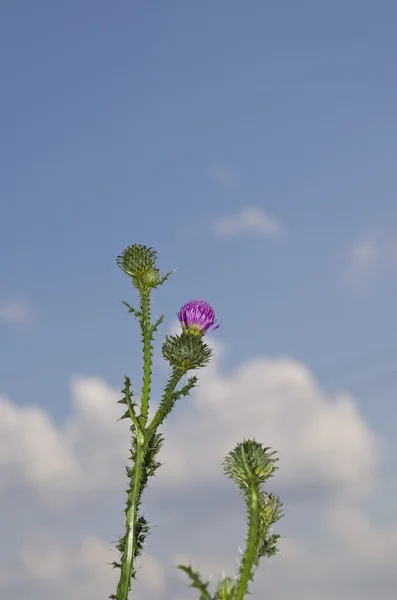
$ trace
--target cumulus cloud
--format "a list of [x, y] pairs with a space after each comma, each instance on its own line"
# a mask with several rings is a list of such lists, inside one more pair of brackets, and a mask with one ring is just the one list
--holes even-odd
[[0, 489], [4, 491], [22, 482], [45, 488], [48, 485], [57, 484], [63, 481], [69, 481], [79, 471], [79, 464], [70, 452], [65, 440], [46, 412], [37, 406], [18, 406], [5, 397], [0, 395], [0, 464], [1, 468]]
[[0, 466], [1, 470], [0, 489], [4, 491], [23, 484], [43, 495], [44, 500], [51, 494], [51, 503], [57, 498], [60, 502], [66, 502], [82, 491], [94, 492], [99, 489], [106, 488], [110, 489], [119, 482], [123, 475], [122, 463], [125, 457], [128, 446], [128, 427], [126, 422], [116, 422], [120, 415], [120, 406], [116, 404], [120, 395], [99, 378], [75, 378], [72, 382], [72, 413], [63, 426], [59, 427], [53, 422], [47, 412], [37, 406], [18, 406], [5, 397], [0, 395]]
[[32, 311], [30, 306], [26, 302], [20, 301], [5, 301], [0, 304], [0, 321], [7, 322], [20, 325], [27, 323], [31, 319], [32, 315]]
[[[45, 590], [44, 598], [49, 599], [55, 596], [60, 600], [94, 600], [98, 598], [105, 598], [117, 588], [117, 572], [112, 568], [110, 563], [117, 558], [111, 550], [109, 544], [95, 536], [85, 536], [77, 543], [67, 543], [47, 534], [43, 535], [38, 532], [35, 540], [21, 547], [8, 571], [7, 585], [15, 583], [29, 586], [29, 598], [38, 600], [43, 598], [40, 590]], [[163, 597], [165, 586], [165, 576], [164, 569], [154, 557], [148, 556], [139, 569], [137, 592], [133, 595], [139, 600], [152, 600]]]
[[[375, 597], [384, 600], [390, 600], [394, 598], [397, 582], [396, 555], [389, 554], [391, 549], [389, 545], [382, 546], [382, 541], [387, 542], [388, 534], [384, 532], [380, 535], [376, 528], [372, 528], [357, 540], [353, 551], [355, 526], [350, 527], [350, 514], [348, 521], [343, 523], [345, 534], [342, 540], [333, 528], [334, 522], [327, 523], [328, 513], [317, 526], [326, 526], [331, 534], [326, 541], [322, 540], [299, 539], [292, 537], [283, 538], [280, 543], [281, 555], [269, 561], [262, 561], [251, 587], [252, 597], [259, 600], [265, 596], [277, 600], [292, 596], [298, 600], [354, 600], [371, 600]], [[235, 560], [226, 554], [222, 556], [210, 550], [201, 554], [174, 555], [172, 563], [190, 564], [212, 580], [212, 589], [216, 589], [216, 584], [226, 571], [226, 575], [234, 575], [237, 569]], [[379, 552], [375, 556], [371, 548], [371, 533], [375, 533], [381, 543], [378, 548]], [[360, 519], [360, 512], [356, 508], [350, 509], [353, 519]], [[177, 576], [182, 585], [187, 580], [182, 573]], [[177, 596], [178, 600], [183, 598], [182, 594]]]
[[[243, 544], [243, 516], [236, 499], [222, 475], [220, 464], [226, 453], [243, 437], [252, 437], [280, 451], [280, 469], [272, 484], [274, 488], [324, 482], [337, 492], [332, 502], [322, 503], [317, 510], [304, 511], [295, 507], [294, 513], [305, 526], [305, 533], [295, 533], [293, 515], [288, 514], [281, 524], [287, 537], [282, 546], [284, 556], [273, 560], [270, 567], [264, 562], [253, 589], [253, 598], [263, 598], [263, 590], [277, 600], [294, 593], [294, 597], [317, 600], [381, 598], [391, 600], [396, 583], [396, 532], [393, 524], [386, 532], [372, 522], [359, 503], [375, 483], [380, 457], [380, 443], [363, 418], [353, 397], [346, 393], [326, 395], [306, 366], [290, 358], [255, 357], [228, 374], [221, 372], [222, 346], [217, 343], [212, 364], [201, 372], [200, 385], [193, 398], [184, 400], [179, 419], [171, 419], [165, 428], [166, 440], [161, 458], [164, 463], [143, 502], [149, 501], [148, 519], [155, 523], [136, 587], [139, 600], [165, 600], [185, 597], [186, 580], [175, 569], [175, 563], [192, 561], [215, 579], [224, 571], [235, 572], [238, 543]], [[19, 406], [3, 396], [0, 400], [0, 493], [0, 506], [5, 507], [5, 494], [25, 484], [24, 498], [13, 506], [29, 506], [29, 517], [13, 522], [12, 545], [0, 550], [6, 556], [0, 575], [0, 586], [10, 600], [28, 596], [33, 600], [66, 599], [93, 600], [113, 592], [116, 573], [107, 565], [115, 559], [110, 542], [120, 531], [124, 484], [123, 464], [128, 452], [128, 423], [116, 421], [120, 417], [119, 393], [99, 378], [73, 378], [71, 414], [63, 425], [56, 424], [44, 410], [36, 406]], [[9, 526], [7, 514], [0, 510], [1, 530]], [[105, 494], [114, 489], [121, 502], [117, 505]], [[337, 580], [339, 591], [332, 596], [330, 585]], [[389, 583], [380, 587], [380, 576]], [[217, 487], [216, 481], [223, 481], [226, 487]], [[359, 587], [363, 579], [372, 585]]]
[[353, 505], [339, 503], [329, 508], [326, 513], [327, 517], [326, 521], [327, 525], [333, 534], [335, 534], [346, 550], [353, 556], [358, 559], [389, 564], [397, 571], [397, 526], [385, 528], [377, 528], [365, 512]]
[[[167, 440], [162, 454], [166, 462], [162, 475], [185, 481], [194, 478], [211, 479], [218, 476], [219, 465], [226, 453], [243, 437], [254, 437], [279, 450], [282, 462], [281, 477], [290, 480], [320, 480], [337, 485], [369, 486], [377, 467], [379, 452], [377, 440], [361, 416], [353, 397], [345, 393], [328, 396], [321, 391], [310, 371], [300, 363], [288, 358], [255, 358], [242, 365], [231, 375], [223, 376], [220, 371], [219, 354], [201, 374], [201, 383], [189, 408], [190, 414], [182, 427], [169, 423], [165, 429]], [[3, 469], [2, 486], [12, 486], [13, 482], [23, 480], [39, 490], [59, 491], [63, 496], [76, 490], [94, 490], [117, 484], [128, 446], [128, 424], [116, 421], [120, 417], [119, 394], [99, 378], [77, 378], [72, 381], [72, 414], [62, 427], [57, 427], [45, 411], [36, 406], [17, 406], [6, 398], [0, 398], [2, 417], [0, 424], [0, 459]], [[203, 446], [203, 431], [206, 441]]]
[[[164, 450], [166, 464], [163, 468], [163, 477], [190, 479], [215, 477], [219, 476], [219, 465], [226, 453], [242, 438], [253, 437], [277, 449], [281, 459], [281, 467], [278, 478], [294, 483], [315, 481], [340, 486], [352, 486], [352, 490], [360, 491], [371, 486], [377, 469], [380, 451], [377, 440], [361, 416], [354, 398], [346, 393], [329, 396], [322, 392], [308, 369], [298, 362], [288, 358], [274, 359], [264, 357], [253, 359], [242, 365], [231, 375], [221, 376], [217, 357], [202, 375], [194, 406], [193, 413], [183, 427], [175, 431], [170, 424], [166, 426], [167, 440]], [[203, 446], [203, 431], [206, 437]]]
[[229, 217], [222, 217], [215, 221], [214, 226], [214, 230], [217, 235], [224, 237], [230, 237], [248, 233], [253, 233], [267, 237], [275, 237], [280, 235], [283, 228], [280, 220], [263, 209], [255, 207], [247, 207], [237, 214]]

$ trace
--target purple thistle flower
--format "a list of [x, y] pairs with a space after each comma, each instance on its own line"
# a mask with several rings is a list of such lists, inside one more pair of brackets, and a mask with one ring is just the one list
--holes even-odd
[[215, 325], [216, 320], [215, 317], [215, 312], [209, 303], [203, 300], [192, 300], [184, 304], [177, 315], [183, 329], [189, 330], [193, 333], [204, 334], [208, 332], [216, 330], [220, 326], [220, 322]]

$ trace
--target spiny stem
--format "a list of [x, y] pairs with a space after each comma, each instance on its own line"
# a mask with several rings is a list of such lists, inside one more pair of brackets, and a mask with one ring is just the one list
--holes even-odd
[[177, 398], [175, 395], [175, 389], [185, 372], [180, 369], [174, 369], [164, 391], [162, 402], [158, 408], [150, 424], [147, 429], [147, 433], [148, 437], [157, 430], [171, 411]]
[[252, 482], [250, 485], [248, 513], [248, 518], [249, 524], [246, 549], [242, 560], [236, 594], [233, 600], [243, 600], [248, 590], [249, 581], [253, 579], [253, 567], [257, 561], [258, 557], [258, 549], [259, 521], [258, 498], [258, 492], [256, 484]]
[[145, 427], [148, 415], [150, 390], [151, 386], [152, 362], [152, 345], [153, 333], [150, 321], [150, 294], [146, 292], [141, 292], [141, 312], [140, 321], [142, 334], [144, 363], [143, 370], [143, 380], [141, 404], [141, 423], [142, 427]]
[[136, 547], [136, 543], [137, 539], [136, 530], [138, 506], [141, 491], [142, 465], [144, 457], [144, 449], [138, 438], [137, 444], [135, 464], [133, 482], [128, 494], [126, 517], [126, 527], [125, 546], [121, 561], [121, 570], [119, 582], [117, 588], [116, 596], [117, 600], [128, 600], [128, 596], [131, 584], [131, 580], [133, 573], [133, 565]]
[[153, 331], [150, 321], [150, 293], [141, 291], [140, 320], [143, 344], [143, 355], [144, 359], [140, 422], [131, 413], [131, 407], [128, 403], [130, 415], [135, 427], [136, 441], [136, 453], [134, 463], [134, 474], [128, 494], [126, 516], [126, 524], [125, 545], [121, 560], [121, 571], [116, 596], [117, 600], [128, 600], [128, 595], [131, 585], [131, 580], [133, 575], [134, 559], [136, 555], [138, 510], [142, 489], [143, 464], [145, 453], [145, 445], [146, 441], [143, 432], [147, 419], [149, 404], [152, 368], [152, 349], [151, 344], [153, 336]]
[[137, 433], [141, 431], [141, 429], [138, 421], [130, 397], [127, 393], [125, 397], [127, 403], [128, 411], [130, 418], [134, 425]]

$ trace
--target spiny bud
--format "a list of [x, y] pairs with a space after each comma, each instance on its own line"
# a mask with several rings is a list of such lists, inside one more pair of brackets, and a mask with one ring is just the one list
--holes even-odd
[[281, 553], [278, 547], [278, 543], [281, 537], [280, 535], [276, 534], [272, 534], [268, 537], [264, 538], [264, 539], [259, 549], [258, 556], [261, 557], [266, 557], [270, 558], [276, 555]]
[[268, 528], [279, 520], [280, 520], [283, 515], [282, 510], [282, 503], [279, 497], [272, 494], [263, 493], [261, 500], [260, 519], [266, 529]]
[[255, 483], [259, 484], [270, 478], [274, 473], [277, 468], [274, 464], [279, 460], [273, 457], [277, 452], [269, 452], [270, 448], [264, 447], [259, 443], [254, 440], [247, 440], [238, 444], [229, 454], [225, 459], [224, 464], [224, 470], [227, 475], [232, 478], [241, 489], [246, 490], [250, 483]]
[[233, 579], [229, 577], [225, 577], [225, 578], [221, 580], [219, 584], [215, 595], [214, 600], [230, 600], [234, 597], [236, 585]]
[[127, 275], [131, 277], [133, 285], [141, 292], [147, 292], [163, 283], [170, 273], [161, 279], [159, 270], [156, 266], [157, 252], [153, 249], [137, 243], [126, 248], [116, 259], [116, 263]]
[[208, 364], [212, 354], [211, 348], [203, 342], [201, 338], [190, 334], [188, 332], [184, 332], [178, 336], [167, 336], [162, 348], [162, 352], [164, 357], [172, 366], [180, 369], [184, 372], [200, 368]]

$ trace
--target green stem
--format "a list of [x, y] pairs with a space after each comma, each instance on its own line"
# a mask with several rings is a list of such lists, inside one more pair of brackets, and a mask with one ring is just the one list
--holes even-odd
[[258, 558], [258, 546], [259, 524], [258, 495], [257, 487], [255, 483], [251, 483], [250, 486], [249, 498], [248, 517], [249, 524], [246, 549], [241, 563], [239, 579], [237, 586], [236, 594], [233, 600], [243, 600], [248, 590], [249, 581], [253, 579], [253, 567], [256, 563]]
[[121, 559], [121, 572], [116, 594], [116, 600], [128, 600], [128, 596], [134, 571], [134, 560], [137, 554], [136, 549], [138, 538], [137, 526], [138, 518], [138, 508], [142, 491], [143, 464], [146, 450], [145, 445], [146, 441], [143, 432], [147, 420], [151, 385], [152, 365], [152, 344], [153, 332], [150, 321], [150, 293], [142, 291], [140, 295], [140, 321], [143, 345], [143, 379], [141, 401], [141, 409], [139, 423], [132, 411], [132, 407], [128, 404], [130, 415], [135, 427], [136, 443], [136, 453], [134, 463], [134, 473], [128, 493], [124, 545], [124, 549]]
[[152, 361], [152, 346], [151, 346], [153, 335], [150, 322], [150, 294], [146, 292], [141, 292], [141, 314], [140, 321], [142, 334], [144, 363], [143, 368], [143, 380], [141, 404], [141, 424], [143, 428], [145, 427], [148, 415], [150, 391], [151, 387]]
[[131, 580], [133, 573], [134, 560], [136, 552], [136, 548], [137, 534], [136, 530], [138, 507], [141, 489], [142, 467], [144, 456], [144, 448], [138, 438], [137, 443], [136, 456], [133, 481], [130, 489], [128, 495], [126, 517], [126, 524], [125, 547], [121, 559], [121, 571], [116, 594], [116, 600], [128, 600], [128, 596], [131, 585]]
[[177, 398], [175, 395], [175, 389], [185, 372], [179, 369], [174, 369], [164, 391], [163, 398], [150, 424], [147, 429], [147, 437], [156, 432], [159, 426], [163, 423], [165, 419], [171, 411]]
[[125, 395], [127, 396], [125, 397], [128, 409], [128, 411], [131, 421], [132, 421], [134, 426], [137, 433], [141, 431], [141, 429], [131, 401], [131, 399], [129, 395]]

